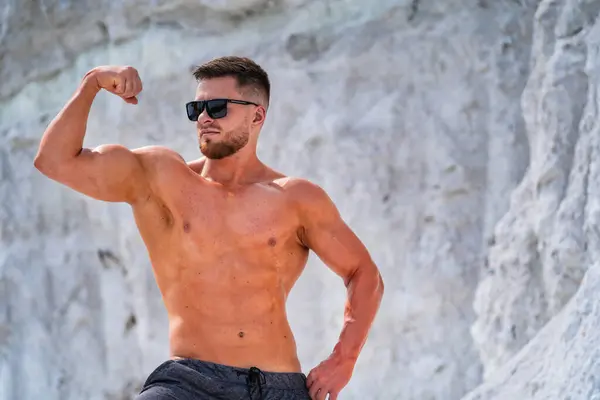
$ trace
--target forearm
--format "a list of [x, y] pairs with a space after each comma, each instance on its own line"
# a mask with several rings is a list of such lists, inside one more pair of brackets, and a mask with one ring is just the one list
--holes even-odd
[[340, 335], [339, 340], [334, 349], [334, 354], [356, 361], [366, 341], [370, 329], [380, 305], [384, 289], [382, 279], [377, 269], [374, 265], [369, 267], [359, 268], [346, 282], [348, 297], [345, 308], [344, 323], [342, 331]]
[[38, 167], [51, 166], [76, 157], [82, 149], [88, 118], [93, 101], [99, 90], [100, 90], [94, 78], [91, 74], [87, 74], [77, 90], [71, 98], [49, 125], [43, 135], [35, 162]]

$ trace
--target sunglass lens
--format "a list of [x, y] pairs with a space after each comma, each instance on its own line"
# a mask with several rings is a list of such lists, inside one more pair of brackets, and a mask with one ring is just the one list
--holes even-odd
[[197, 121], [199, 116], [202, 112], [203, 108], [203, 102], [199, 101], [193, 101], [186, 104], [186, 109], [188, 118], [192, 121]]
[[227, 114], [227, 100], [215, 99], [217, 100], [209, 100], [207, 103], [207, 111], [210, 117], [216, 119], [225, 117]]

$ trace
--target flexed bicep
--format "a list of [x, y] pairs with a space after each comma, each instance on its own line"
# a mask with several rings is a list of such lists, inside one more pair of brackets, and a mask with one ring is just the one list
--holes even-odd
[[132, 203], [145, 196], [150, 190], [146, 172], [143, 167], [139, 154], [148, 150], [140, 149], [132, 151], [120, 145], [103, 145], [93, 149], [83, 149], [78, 156], [58, 166], [56, 171], [47, 173], [49, 177], [81, 193], [96, 199], [111, 202], [123, 202]]
[[138, 156], [143, 154], [148, 150], [142, 149], [137, 153], [119, 145], [103, 145], [93, 149], [82, 148], [91, 106], [98, 92], [103, 89], [120, 96], [128, 103], [137, 104], [136, 95], [143, 89], [137, 70], [131, 67], [108, 66], [95, 68], [86, 74], [75, 92], [66, 104], [48, 126], [43, 135], [34, 163], [37, 169], [45, 175], [86, 195], [100, 200], [131, 203], [145, 195], [148, 188], [142, 164]]

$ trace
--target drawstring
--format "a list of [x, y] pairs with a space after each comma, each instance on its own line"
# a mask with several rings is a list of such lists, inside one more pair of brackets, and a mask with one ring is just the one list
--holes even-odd
[[[247, 373], [246, 382], [250, 399], [253, 399], [253, 392], [254, 394], [257, 386], [258, 390], [260, 396], [259, 399], [263, 399], [262, 385], [266, 383], [266, 379], [264, 374], [259, 368], [255, 367], [251, 367]], [[238, 376], [245, 373], [238, 371]]]

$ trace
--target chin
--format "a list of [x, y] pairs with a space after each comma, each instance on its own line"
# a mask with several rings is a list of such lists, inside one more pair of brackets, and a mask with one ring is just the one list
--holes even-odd
[[202, 142], [200, 145], [200, 149], [201, 153], [209, 159], [219, 160], [235, 154], [238, 150], [234, 148], [223, 143], [218, 143]]

